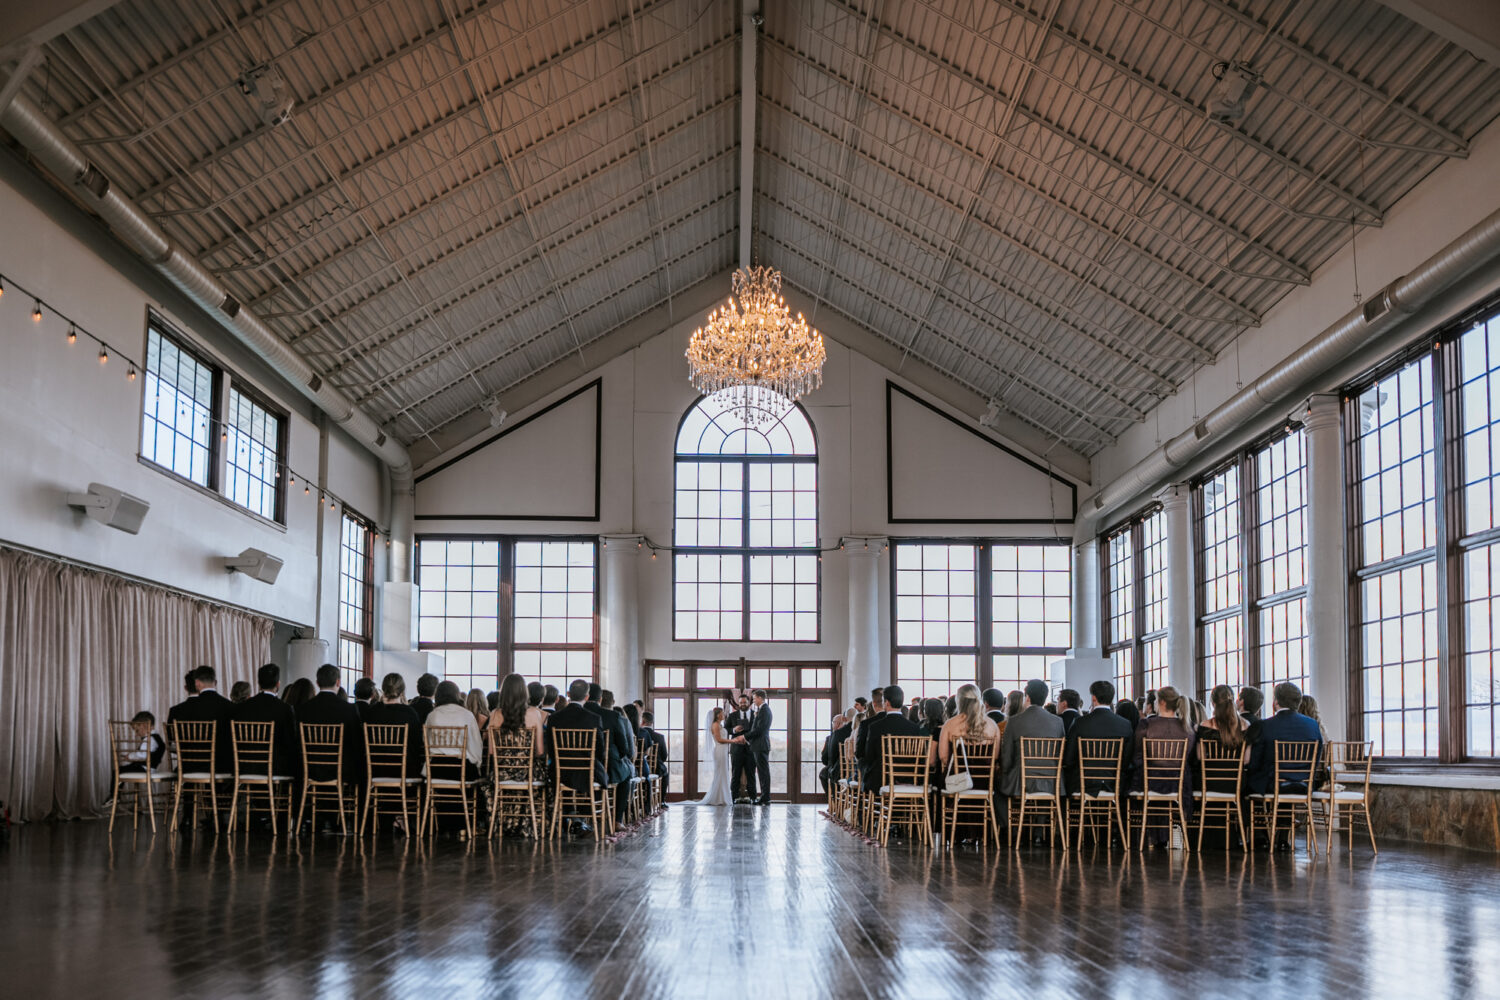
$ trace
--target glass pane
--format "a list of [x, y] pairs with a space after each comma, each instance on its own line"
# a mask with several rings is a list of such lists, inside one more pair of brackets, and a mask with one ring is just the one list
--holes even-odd
[[206, 487], [211, 486], [207, 457], [214, 423], [213, 372], [177, 345], [169, 335], [152, 326], [148, 331], [147, 360], [144, 376], [143, 415], [141, 435], [141, 453], [143, 458]]
[[1064, 653], [1071, 645], [1071, 562], [1068, 545], [1032, 545], [996, 544], [991, 546], [992, 644], [996, 647], [1043, 647]]
[[1256, 473], [1257, 597], [1262, 599], [1305, 586], [1305, 455], [1303, 430], [1297, 429], [1256, 452], [1254, 459]]
[[1494, 721], [1500, 704], [1500, 609], [1500, 543], [1465, 552], [1463, 559], [1464, 587], [1464, 642], [1465, 700], [1468, 713], [1467, 736], [1468, 753], [1473, 756], [1494, 757], [1500, 749]]
[[934, 697], [945, 699], [964, 683], [977, 683], [976, 655], [970, 654], [903, 653], [896, 655], [896, 683], [901, 686], [907, 699]]
[[1357, 486], [1357, 520], [1362, 545], [1357, 566], [1370, 566], [1395, 557], [1428, 548], [1434, 544], [1435, 511], [1433, 469], [1433, 406], [1430, 356], [1424, 357], [1367, 389], [1359, 398], [1353, 473]]
[[251, 398], [231, 387], [228, 402], [228, 418], [225, 429], [226, 469], [225, 494], [234, 502], [263, 517], [274, 518], [281, 481], [281, 417], [271, 413]]
[[1435, 563], [1428, 562], [1385, 573], [1362, 581], [1359, 588], [1364, 722], [1366, 736], [1375, 740], [1375, 754], [1397, 756], [1437, 756], [1437, 709], [1438, 705], [1435, 572]]
[[1492, 317], [1459, 337], [1460, 367], [1460, 418], [1458, 432], [1462, 437], [1460, 469], [1465, 533], [1475, 533], [1500, 525], [1500, 317]]

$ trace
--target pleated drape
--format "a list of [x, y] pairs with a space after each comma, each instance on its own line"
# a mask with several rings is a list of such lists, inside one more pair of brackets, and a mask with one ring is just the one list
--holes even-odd
[[96, 813], [109, 797], [111, 774], [107, 720], [127, 719], [142, 708], [156, 714], [160, 732], [169, 707], [183, 698], [183, 675], [199, 663], [215, 666], [221, 693], [237, 680], [254, 680], [255, 669], [268, 658], [272, 624], [269, 619], [33, 554], [0, 547], [0, 795], [17, 819], [73, 818]]

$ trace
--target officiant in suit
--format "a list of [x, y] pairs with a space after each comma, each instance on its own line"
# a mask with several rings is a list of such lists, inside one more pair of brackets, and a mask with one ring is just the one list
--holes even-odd
[[[764, 690], [757, 689], [753, 693], [754, 702], [751, 709], [749, 726], [745, 734], [746, 744], [750, 750], [760, 794], [755, 804], [765, 806], [770, 804], [771, 788], [769, 758], [771, 749], [770, 732], [773, 720], [773, 715]], [[752, 799], [754, 794], [752, 785]]]
[[742, 693], [738, 699], [738, 710], [730, 713], [725, 721], [725, 728], [733, 742], [729, 749], [732, 769], [731, 790], [735, 804], [752, 802], [756, 797], [756, 784], [754, 758], [748, 743], [744, 741], [749, 730], [752, 716], [750, 695]]

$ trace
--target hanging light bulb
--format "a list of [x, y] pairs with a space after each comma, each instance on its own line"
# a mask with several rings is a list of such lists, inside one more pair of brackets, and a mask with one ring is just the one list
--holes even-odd
[[294, 487], [296, 483], [295, 475], [289, 470], [288, 473], [288, 477], [289, 485]]
[[127, 372], [127, 381], [132, 382], [135, 380], [137, 373], [134, 365], [132, 362]]
[[4, 293], [4, 285], [3, 278], [0, 278], [0, 297], [3, 297]]
[[108, 355], [107, 346], [102, 345], [98, 356], [99, 362], [102, 365], [106, 364], [108, 360]]
[[42, 310], [40, 300], [37, 298], [34, 302], [34, 307], [31, 315], [33, 322], [39, 323], [42, 318]]
[[71, 323], [67, 337], [67, 342], [71, 344], [75, 343], [77, 338], [76, 328]]
[[310, 492], [310, 488], [307, 484], [304, 487], [304, 495], [308, 495]]

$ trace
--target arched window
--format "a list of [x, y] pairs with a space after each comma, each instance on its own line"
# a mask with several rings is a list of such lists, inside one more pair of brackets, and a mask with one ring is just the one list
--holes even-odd
[[816, 441], [811, 423], [800, 406], [788, 403], [782, 411], [749, 414], [725, 391], [701, 398], [684, 416], [677, 435], [675, 464], [674, 577], [674, 638], [681, 640], [817, 641], [820, 636], [820, 580]]

